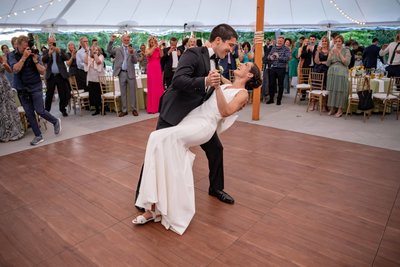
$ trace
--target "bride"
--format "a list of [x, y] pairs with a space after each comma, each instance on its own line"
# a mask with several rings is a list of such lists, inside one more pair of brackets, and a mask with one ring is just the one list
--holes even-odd
[[261, 86], [260, 69], [254, 64], [249, 62], [241, 65], [234, 71], [235, 77], [233, 84], [223, 85], [216, 88], [211, 97], [200, 106], [192, 111], [176, 126], [158, 130], [151, 133], [147, 145], [142, 180], [137, 200], [135, 205], [144, 208], [145, 212], [133, 219], [132, 224], [144, 224], [150, 221], [161, 222], [164, 227], [182, 235], [188, 226], [195, 213], [194, 183], [192, 167], [195, 156], [188, 148], [199, 145], [208, 141], [216, 131], [220, 133], [230, 127], [237, 117], [235, 113], [246, 105], [248, 98], [248, 91]]

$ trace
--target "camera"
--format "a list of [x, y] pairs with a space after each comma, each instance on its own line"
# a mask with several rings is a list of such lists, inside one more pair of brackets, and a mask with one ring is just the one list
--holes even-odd
[[31, 52], [35, 54], [39, 54], [39, 50], [37, 49], [36, 48], [34, 44], [34, 39], [32, 33], [28, 33], [28, 47], [30, 48]]

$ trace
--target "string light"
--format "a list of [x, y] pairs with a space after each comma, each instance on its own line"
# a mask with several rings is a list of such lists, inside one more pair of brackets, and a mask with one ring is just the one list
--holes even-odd
[[52, 1], [48, 1], [31, 7], [25, 9], [17, 10], [11, 12], [7, 14], [4, 14], [0, 15], [0, 21], [6, 18], [10, 18], [12, 16], [17, 16], [22, 14], [26, 14], [30, 12], [34, 12], [36, 10], [43, 8], [47, 6], [50, 6], [58, 2], [60, 2], [63, 0], [56, 0], [58, 1], [53, 0]]
[[365, 25], [365, 22], [360, 21], [355, 19], [350, 16], [345, 12], [341, 9], [335, 1], [336, 0], [330, 0], [330, 2], [336, 9], [341, 15], [350, 21], [352, 21], [354, 23], [361, 25]]

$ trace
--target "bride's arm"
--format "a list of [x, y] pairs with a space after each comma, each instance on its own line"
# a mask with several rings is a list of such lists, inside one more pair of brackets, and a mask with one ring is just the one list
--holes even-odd
[[218, 108], [220, 113], [223, 117], [227, 117], [233, 114], [243, 108], [246, 104], [248, 100], [248, 94], [246, 90], [240, 90], [235, 96], [229, 103], [227, 103], [222, 91], [223, 90], [219, 87], [218, 86], [215, 90]]
[[222, 84], [232, 84], [232, 82], [223, 76], [221, 74], [221, 80]]

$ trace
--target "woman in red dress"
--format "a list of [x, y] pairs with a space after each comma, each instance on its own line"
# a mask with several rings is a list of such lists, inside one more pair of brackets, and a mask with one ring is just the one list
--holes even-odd
[[147, 66], [147, 113], [157, 113], [158, 111], [160, 98], [164, 91], [161, 66], [160, 60], [162, 56], [163, 51], [158, 45], [156, 37], [150, 37], [148, 43], [149, 45], [145, 53], [148, 61]]

